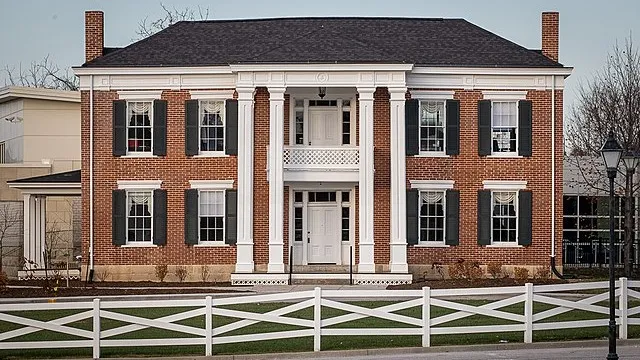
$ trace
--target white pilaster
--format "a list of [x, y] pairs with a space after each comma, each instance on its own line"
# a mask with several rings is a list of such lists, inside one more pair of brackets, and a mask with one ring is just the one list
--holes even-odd
[[406, 171], [405, 148], [405, 98], [406, 88], [390, 88], [390, 123], [391, 129], [390, 133], [391, 155], [391, 227], [390, 254], [390, 271], [393, 273], [408, 273], [407, 256], [406, 225]]
[[250, 273], [254, 271], [253, 250], [253, 162], [254, 146], [253, 142], [254, 136], [254, 88], [237, 88], [238, 100], [238, 187], [237, 208], [239, 213], [237, 228], [238, 233], [237, 244], [237, 250], [236, 273]]
[[268, 175], [269, 187], [269, 254], [268, 273], [284, 273], [283, 252], [283, 212], [284, 206], [283, 157], [284, 135], [284, 87], [271, 88], [268, 88], [270, 95], [270, 126], [269, 149], [269, 171]]
[[359, 182], [359, 217], [360, 221], [359, 232], [359, 254], [358, 273], [375, 273], [374, 252], [374, 238], [373, 234], [374, 214], [374, 151], [373, 126], [374, 122], [373, 115], [373, 95], [375, 88], [369, 87], [367, 88], [358, 88], [359, 98], [359, 125], [360, 129], [359, 134], [360, 159]]

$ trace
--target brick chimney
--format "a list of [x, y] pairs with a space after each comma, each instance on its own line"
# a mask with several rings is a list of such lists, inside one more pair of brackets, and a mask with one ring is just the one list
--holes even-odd
[[88, 62], [103, 55], [104, 41], [104, 13], [101, 11], [85, 11], [85, 61]]
[[559, 12], [542, 12], [542, 54], [551, 59], [557, 62], [559, 57]]

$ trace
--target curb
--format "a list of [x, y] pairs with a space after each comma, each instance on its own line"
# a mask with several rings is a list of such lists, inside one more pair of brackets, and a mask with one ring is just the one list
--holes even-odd
[[[471, 352], [517, 350], [528, 350], [556, 348], [588, 348], [605, 347], [609, 344], [607, 339], [601, 340], [589, 340], [554, 342], [540, 342], [527, 344], [523, 343], [493, 344], [440, 346], [428, 347], [410, 347], [363, 349], [310, 352], [299, 352], [256, 354], [249, 354], [202, 356], [149, 357], [145, 360], [242, 360], [307, 359], [344, 358], [344, 357], [380, 355], [396, 355], [409, 354]], [[633, 339], [621, 340], [617, 339], [617, 344], [623, 346], [640, 346], [640, 339]], [[140, 360], [140, 358], [118, 358], [122, 360]]]

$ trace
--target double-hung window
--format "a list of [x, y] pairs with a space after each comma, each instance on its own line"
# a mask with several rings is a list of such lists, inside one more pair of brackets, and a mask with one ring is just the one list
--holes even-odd
[[224, 243], [225, 195], [225, 190], [200, 190], [199, 195], [199, 243], [206, 243], [213, 242]]
[[225, 101], [201, 100], [199, 105], [200, 115], [199, 131], [200, 135], [200, 152], [222, 152], [225, 148], [224, 137], [225, 129], [224, 125]]
[[446, 130], [445, 113], [445, 101], [422, 100], [420, 103], [420, 137], [419, 141], [420, 145], [420, 152], [445, 152], [445, 134]]
[[445, 191], [441, 190], [435, 191], [419, 191], [419, 241], [426, 244], [437, 243], [444, 243], [445, 223]]
[[152, 151], [152, 135], [153, 125], [152, 121], [153, 117], [153, 101], [127, 101], [127, 149], [128, 153], [148, 153]]
[[492, 101], [492, 152], [497, 154], [508, 153], [516, 154], [518, 147], [517, 148], [518, 119], [518, 107], [516, 101]]
[[118, 246], [144, 246], [165, 245], [167, 236], [167, 191], [160, 188], [162, 181], [158, 180], [118, 180], [118, 190], [112, 190], [112, 244]]
[[137, 244], [144, 243], [151, 243], [152, 239], [153, 199], [153, 191], [131, 190], [126, 192], [127, 216], [127, 235], [126, 239], [127, 243], [133, 243]]
[[514, 245], [517, 241], [517, 226], [518, 220], [517, 211], [518, 207], [517, 205], [518, 191], [492, 191], [491, 195], [492, 199], [492, 243], [497, 244], [513, 243]]

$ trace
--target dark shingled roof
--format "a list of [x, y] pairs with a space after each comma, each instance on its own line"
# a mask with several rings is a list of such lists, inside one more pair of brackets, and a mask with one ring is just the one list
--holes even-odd
[[527, 49], [462, 19], [394, 18], [335, 18], [290, 18], [238, 20], [188, 21], [179, 22], [147, 38], [120, 49], [110, 49], [106, 54], [83, 65], [89, 67], [171, 66], [208, 66], [233, 64], [318, 63], [369, 63], [410, 64], [434, 66], [523, 67], [561, 67], [562, 65], [545, 57], [538, 51]]
[[22, 184], [23, 183], [81, 183], [81, 170], [75, 170], [71, 171], [51, 174], [19, 179], [11, 181], [8, 181], [8, 183]]

